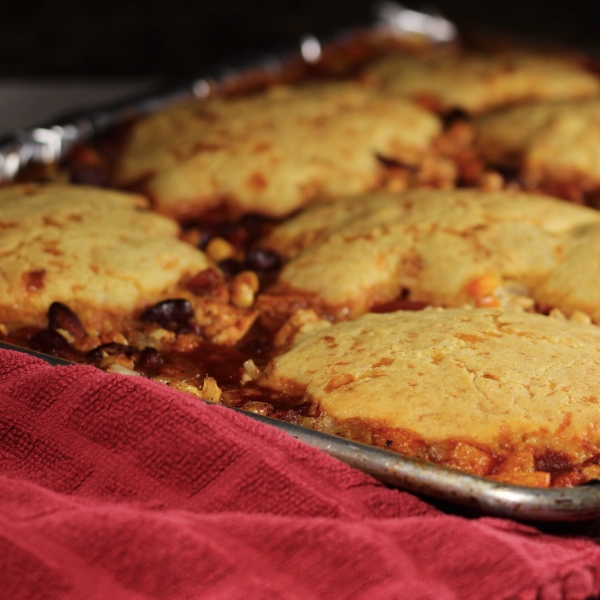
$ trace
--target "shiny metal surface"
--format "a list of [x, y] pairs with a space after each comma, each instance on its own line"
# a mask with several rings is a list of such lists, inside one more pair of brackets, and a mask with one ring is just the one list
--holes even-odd
[[545, 489], [529, 488], [500, 483], [430, 463], [404, 457], [395, 453], [303, 428], [298, 426], [256, 415], [244, 413], [248, 416], [281, 429], [301, 441], [318, 448], [392, 486], [474, 509], [486, 514], [528, 521], [554, 522], [559, 521], [581, 521], [600, 517], [600, 484], [589, 484], [573, 488], [557, 488]]

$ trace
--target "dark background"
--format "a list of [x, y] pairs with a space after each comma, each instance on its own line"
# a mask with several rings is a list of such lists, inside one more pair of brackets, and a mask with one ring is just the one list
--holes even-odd
[[[212, 0], [195, 1], [171, 0], [83, 0], [9, 1], [0, 2], [0, 77], [176, 77], [199, 73], [204, 66], [249, 50], [275, 46], [295, 40], [304, 33], [329, 29], [340, 22], [357, 20], [367, 14], [372, 3], [367, 0]], [[599, 46], [600, 0], [507, 0], [503, 1], [437, 0], [435, 5], [443, 14], [459, 23], [536, 36], [543, 36], [583, 47]], [[410, 2], [410, 8], [419, 8], [423, 4]]]

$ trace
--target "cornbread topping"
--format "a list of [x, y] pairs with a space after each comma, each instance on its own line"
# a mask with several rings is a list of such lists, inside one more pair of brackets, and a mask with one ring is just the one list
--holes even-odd
[[177, 224], [147, 210], [147, 203], [142, 197], [90, 188], [54, 185], [44, 187], [24, 186], [0, 190], [0, 320], [5, 323], [15, 321], [37, 325], [44, 319], [49, 306], [53, 301], [68, 302], [76, 309], [85, 312], [103, 311], [122, 316], [168, 295], [182, 279], [210, 266], [210, 262], [204, 254], [179, 241]]
[[367, 72], [378, 80], [387, 92], [416, 100], [422, 105], [438, 112], [446, 112], [457, 109], [476, 114], [505, 105], [534, 100], [555, 100], [596, 96], [600, 93], [600, 81], [574, 60], [563, 56], [551, 56], [521, 51], [490, 55], [482, 54], [434, 54], [426, 57], [402, 54], [387, 56], [367, 67]]
[[510, 108], [478, 118], [474, 124], [478, 133], [478, 144], [486, 160], [497, 165], [515, 167], [519, 170], [522, 180], [527, 187], [554, 189], [561, 185], [569, 185], [581, 191], [597, 190], [600, 186], [600, 98], [578, 101], [567, 101], [551, 103], [538, 103]]
[[[0, 190], [0, 321], [9, 330], [24, 326], [42, 327], [47, 321], [47, 312], [53, 303], [65, 304], [75, 312], [90, 336], [89, 344], [103, 335], [122, 335], [127, 320], [132, 319], [157, 302], [179, 297], [188, 302], [187, 310], [205, 329], [207, 337], [223, 343], [233, 343], [243, 335], [257, 315], [246, 307], [231, 306], [227, 298], [204, 298], [202, 289], [196, 294], [192, 291], [198, 287], [198, 275], [213, 270], [214, 265], [203, 252], [179, 240], [179, 227], [175, 222], [147, 210], [147, 201], [139, 196], [85, 187], [62, 185], [23, 185]], [[220, 277], [215, 270], [216, 286], [220, 285]]]
[[233, 216], [251, 212], [281, 217], [320, 197], [343, 197], [377, 188], [381, 185], [382, 172], [378, 156], [412, 166], [418, 165], [441, 130], [440, 120], [411, 103], [387, 97], [354, 82], [303, 86], [297, 88], [281, 87], [248, 97], [189, 102], [155, 114], [136, 124], [117, 169], [117, 181], [122, 184], [143, 180], [142, 188], [152, 199], [156, 210], [180, 220], [186, 220], [223, 205]]
[[432, 309], [424, 311], [366, 315], [354, 320], [298, 335], [289, 351], [273, 359], [267, 369], [263, 385], [301, 397], [310, 404], [313, 428], [361, 431], [363, 440], [475, 473], [517, 483], [543, 486], [550, 485], [550, 462], [561, 463], [564, 481], [580, 482], [600, 475], [600, 370], [600, 329], [593, 325], [580, 325], [539, 315], [486, 309]]
[[440, 306], [498, 306], [531, 308], [534, 302], [570, 313], [576, 310], [589, 312], [595, 320], [600, 319], [600, 312], [594, 303], [600, 296], [594, 248], [600, 235], [600, 215], [597, 211], [544, 196], [504, 191], [488, 192], [473, 190], [417, 190], [399, 194], [376, 194], [340, 201], [331, 205], [315, 205], [275, 229], [263, 243], [278, 252], [288, 260], [273, 291], [281, 293], [302, 293], [337, 318], [355, 317], [375, 305], [398, 299], [404, 292], [409, 300]]
[[306, 426], [502, 481], [539, 487], [576, 485], [600, 477], [600, 436], [597, 431], [600, 301], [600, 212], [531, 191], [597, 204], [598, 181], [595, 133], [600, 81], [574, 57], [520, 52], [492, 54], [443, 52], [420, 56], [390, 55], [341, 81], [334, 65], [313, 72], [337, 79], [242, 93], [234, 88], [211, 88], [209, 99], [188, 101], [133, 122], [88, 145], [73, 147], [65, 170], [41, 169], [41, 177], [138, 191], [139, 195], [63, 184], [14, 186], [0, 190], [0, 335], [9, 342], [121, 374], [150, 377], [200, 398]]

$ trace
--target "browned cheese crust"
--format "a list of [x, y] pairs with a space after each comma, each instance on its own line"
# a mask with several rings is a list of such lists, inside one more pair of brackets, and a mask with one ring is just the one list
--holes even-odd
[[600, 99], [589, 100], [548, 103], [539, 103], [507, 109], [481, 117], [474, 122], [478, 136], [478, 145], [485, 159], [492, 164], [519, 168], [524, 185], [531, 188], [556, 184], [570, 184], [583, 191], [600, 189]]
[[147, 210], [147, 202], [142, 197], [80, 186], [52, 185], [48, 186], [17, 186], [0, 190], [0, 321], [36, 324], [43, 322], [50, 303], [57, 301], [68, 304], [83, 315], [100, 312], [110, 315], [125, 315], [164, 297], [173, 291], [182, 279], [208, 267], [210, 262], [203, 253], [178, 240], [179, 228], [175, 222]]
[[436, 111], [445, 112], [458, 109], [475, 114], [513, 103], [534, 100], [552, 100], [589, 97], [600, 94], [600, 83], [596, 77], [587, 71], [576, 61], [571, 58], [526, 52], [509, 52], [491, 55], [479, 54], [435, 54], [425, 57], [402, 54], [387, 56], [368, 68], [367, 72], [377, 78], [388, 92], [412, 99]]
[[415, 190], [401, 194], [381, 193], [341, 201], [331, 205], [315, 205], [276, 229], [263, 243], [281, 253], [288, 260], [273, 291], [279, 293], [301, 293], [339, 318], [355, 317], [376, 304], [395, 300], [405, 291], [409, 299], [439, 306], [498, 306], [531, 309], [534, 303], [557, 308], [570, 315], [580, 310], [600, 323], [600, 249], [600, 212], [545, 196], [512, 192], [485, 192], [474, 190]]
[[144, 180], [143, 188], [153, 199], [156, 210], [180, 220], [195, 217], [217, 207], [225, 207], [230, 214], [237, 215], [252, 212], [275, 216], [285, 215], [318, 198], [332, 198], [360, 193], [381, 186], [382, 171], [377, 155], [413, 166], [421, 162], [441, 128], [440, 120], [411, 103], [388, 98], [354, 82], [274, 88], [250, 97], [191, 101], [153, 115], [137, 123], [117, 169], [117, 182], [122, 185]]
[[[344, 422], [356, 431], [357, 422], [365, 424], [375, 437], [379, 431], [389, 448], [416, 455], [425, 444], [438, 462], [515, 482], [527, 481], [527, 474], [534, 471], [535, 459], [553, 453], [566, 463], [579, 464], [600, 452], [600, 330], [596, 326], [571, 323], [540, 315], [487, 309], [431, 309], [419, 312], [398, 312], [382, 315], [368, 315], [298, 336], [290, 351], [272, 360], [263, 383], [272, 388], [303, 396], [315, 406], [314, 413], [321, 413], [320, 422], [332, 418], [343, 429]], [[599, 476], [600, 467], [594, 464], [582, 468], [586, 479]], [[546, 472], [530, 482], [536, 485], [548, 485]]]

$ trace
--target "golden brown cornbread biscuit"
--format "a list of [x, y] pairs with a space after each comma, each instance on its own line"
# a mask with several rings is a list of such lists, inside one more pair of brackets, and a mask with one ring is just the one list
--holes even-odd
[[580, 311], [588, 315], [596, 323], [600, 325], [600, 224], [594, 224], [575, 229], [557, 249], [555, 266], [541, 282], [535, 291], [535, 296], [538, 301], [546, 306], [557, 307], [567, 315], [571, 315], [576, 311]]
[[[343, 200], [331, 205], [314, 205], [276, 229], [262, 244], [279, 251], [288, 261], [281, 273], [275, 292], [299, 292], [313, 297], [314, 301], [330, 309], [339, 318], [361, 314], [375, 304], [393, 301], [406, 289], [409, 299], [439, 306], [461, 306], [468, 303], [478, 306], [509, 306], [515, 302], [532, 305], [531, 299], [560, 308], [585, 310], [572, 295], [569, 305], [557, 294], [551, 294], [541, 284], [552, 277], [552, 270], [572, 254], [566, 241], [584, 231], [600, 230], [600, 215], [597, 211], [544, 196], [512, 192], [483, 192], [475, 190], [415, 190], [400, 194], [383, 193]], [[588, 287], [600, 285], [595, 269], [587, 274]], [[594, 239], [591, 232], [585, 239]]]
[[158, 113], [137, 123], [117, 169], [117, 182], [124, 184], [147, 178], [144, 188], [153, 199], [158, 211], [182, 220], [224, 205], [232, 213], [256, 212], [276, 216], [285, 215], [316, 198], [346, 196], [376, 188], [381, 182], [381, 167], [377, 159], [379, 155], [410, 165], [418, 163], [441, 128], [439, 120], [409, 102], [398, 102], [353, 83], [337, 83], [273, 89], [250, 97], [188, 102]]
[[534, 187], [550, 183], [571, 183], [583, 190], [600, 188], [600, 99], [587, 100], [552, 103], [540, 103], [507, 109], [481, 117], [475, 121], [478, 137], [478, 144], [486, 160], [494, 164], [519, 167], [525, 186]]
[[69, 305], [82, 319], [86, 325], [99, 325], [97, 313], [107, 316], [123, 316], [167, 297], [176, 290], [180, 280], [208, 267], [211, 263], [202, 252], [178, 240], [179, 227], [174, 221], [146, 210], [147, 203], [142, 197], [81, 186], [49, 185], [45, 186], [15, 186], [0, 190], [0, 322], [42, 326], [51, 303], [57, 301]]
[[391, 442], [395, 439], [394, 432], [415, 436], [428, 444], [444, 442], [462, 442], [480, 447], [501, 457], [526, 450], [538, 455], [549, 449], [564, 454], [576, 464], [600, 452], [600, 329], [592, 325], [581, 325], [534, 314], [486, 309], [431, 309], [419, 312], [398, 312], [382, 315], [371, 314], [298, 337], [288, 352], [272, 360], [263, 383], [270, 388], [299, 395], [320, 409], [325, 417], [331, 417], [339, 423], [359, 421], [374, 429], [386, 429]]
[[425, 57], [405, 55], [393, 55], [384, 58], [369, 67], [368, 72], [379, 79], [387, 91], [416, 100], [437, 111], [443, 112], [458, 109], [474, 114], [512, 103], [538, 99], [583, 98], [600, 94], [600, 81], [571, 58], [556, 57], [526, 52], [511, 52], [494, 55], [475, 54], [457, 55], [436, 55]]

